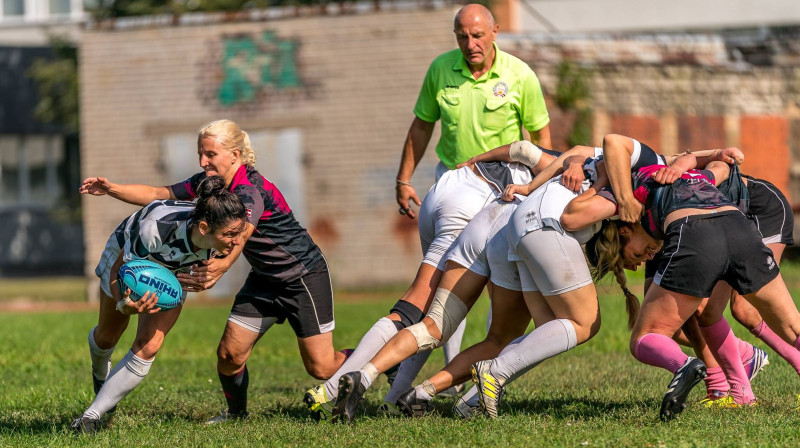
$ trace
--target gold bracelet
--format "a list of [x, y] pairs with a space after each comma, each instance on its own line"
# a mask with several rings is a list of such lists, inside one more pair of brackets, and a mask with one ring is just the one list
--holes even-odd
[[411, 186], [411, 183], [408, 181], [403, 181], [399, 179], [396, 179], [396, 184], [399, 185], [404, 185]]

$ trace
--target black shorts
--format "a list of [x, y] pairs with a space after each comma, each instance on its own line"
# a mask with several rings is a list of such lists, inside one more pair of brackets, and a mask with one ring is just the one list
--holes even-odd
[[762, 239], [765, 244], [780, 243], [791, 246], [794, 242], [793, 237], [794, 218], [792, 208], [785, 196], [772, 184], [763, 180], [748, 177], [748, 189], [750, 197], [749, 210], [748, 214], [762, 235]]
[[771, 250], [762, 243], [760, 235], [752, 222], [738, 211], [725, 211], [717, 213], [691, 216], [674, 221], [667, 227], [662, 256], [654, 278], [655, 283], [668, 290], [696, 297], [704, 298], [710, 296], [713, 288], [719, 280], [724, 280], [742, 295], [756, 292], [776, 277], [780, 272]]
[[275, 317], [278, 324], [288, 320], [297, 337], [304, 338], [332, 331], [335, 327], [332, 289], [326, 261], [322, 258], [308, 273], [296, 280], [289, 282], [277, 282], [271, 281], [251, 271], [244, 285], [237, 294], [231, 311], [231, 315], [255, 318]]

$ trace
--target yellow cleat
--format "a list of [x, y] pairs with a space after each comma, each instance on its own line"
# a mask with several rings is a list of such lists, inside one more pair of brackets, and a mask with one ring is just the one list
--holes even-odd
[[334, 402], [328, 399], [324, 386], [325, 385], [319, 385], [307, 391], [304, 396], [303, 401], [313, 418], [318, 421], [329, 420], [332, 414]]

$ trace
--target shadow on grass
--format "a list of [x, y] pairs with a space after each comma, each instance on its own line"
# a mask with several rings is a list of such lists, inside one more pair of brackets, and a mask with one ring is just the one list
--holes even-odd
[[659, 404], [655, 400], [639, 401], [628, 400], [618, 401], [561, 398], [555, 399], [535, 399], [509, 400], [501, 404], [500, 412], [514, 415], [535, 414], [556, 419], [574, 418], [587, 419], [601, 418], [606, 419], [610, 417], [629, 415], [633, 409], [640, 409], [642, 413], [657, 411]]

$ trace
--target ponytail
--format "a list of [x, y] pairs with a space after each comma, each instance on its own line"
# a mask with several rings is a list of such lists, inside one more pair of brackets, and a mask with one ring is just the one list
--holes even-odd
[[593, 280], [597, 282], [609, 273], [613, 274], [625, 297], [625, 302], [628, 319], [628, 328], [632, 329], [637, 317], [640, 306], [637, 296], [630, 291], [627, 286], [627, 278], [624, 272], [624, 267], [621, 253], [622, 243], [619, 233], [619, 224], [615, 221], [605, 220], [600, 231], [593, 236], [585, 245], [586, 254]]
[[246, 211], [239, 197], [229, 191], [225, 187], [225, 179], [218, 175], [209, 177], [202, 181], [197, 189], [197, 198], [195, 210], [192, 216], [195, 222], [202, 220], [208, 224], [212, 231], [223, 227], [232, 221], [237, 220], [246, 219]]

